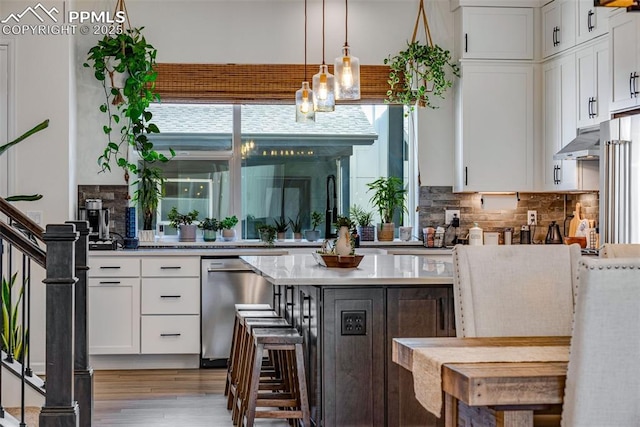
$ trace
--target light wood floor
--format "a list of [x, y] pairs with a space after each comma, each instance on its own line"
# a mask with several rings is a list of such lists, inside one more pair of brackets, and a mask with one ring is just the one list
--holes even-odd
[[[175, 427], [232, 427], [231, 414], [226, 408], [226, 399], [223, 395], [226, 371], [222, 369], [195, 369], [191, 370], [147, 370], [125, 371], [94, 371], [94, 408], [93, 427]], [[257, 420], [256, 426], [289, 426], [286, 422], [275, 420]]]

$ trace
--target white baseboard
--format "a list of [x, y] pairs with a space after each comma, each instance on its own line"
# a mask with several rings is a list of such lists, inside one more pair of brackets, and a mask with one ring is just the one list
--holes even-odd
[[94, 370], [145, 369], [192, 369], [199, 368], [200, 357], [197, 353], [193, 355], [95, 355], [89, 357], [90, 365]]

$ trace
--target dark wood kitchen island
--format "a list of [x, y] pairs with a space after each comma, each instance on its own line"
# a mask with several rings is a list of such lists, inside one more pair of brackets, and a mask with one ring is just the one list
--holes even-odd
[[415, 255], [365, 255], [358, 268], [327, 268], [318, 265], [312, 254], [276, 256], [247, 256], [241, 258], [274, 285], [274, 308], [301, 332], [305, 341], [305, 360], [313, 425], [327, 427], [360, 426], [441, 426], [444, 422], [425, 410], [414, 397], [412, 373], [392, 362], [391, 354], [393, 338], [416, 337], [455, 337], [451, 264]]

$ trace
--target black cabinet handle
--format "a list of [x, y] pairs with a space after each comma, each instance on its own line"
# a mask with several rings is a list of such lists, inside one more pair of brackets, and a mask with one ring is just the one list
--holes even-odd
[[465, 167], [465, 186], [469, 185], [468, 184], [468, 167]]
[[633, 73], [630, 73], [629, 82], [629, 87], [630, 97], [632, 98], [634, 97], [633, 82], [634, 82]]
[[161, 266], [160, 268], [163, 270], [170, 270], [181, 269], [181, 266]]
[[553, 30], [552, 38], [553, 46], [555, 47], [557, 44], [556, 37], [557, 27], [554, 27]]
[[557, 45], [561, 45], [559, 44], [561, 43], [559, 35], [560, 31], [560, 27], [556, 27], [556, 41]]
[[119, 284], [122, 282], [118, 281], [101, 281], [98, 283], [103, 284]]
[[592, 17], [594, 14], [593, 10], [591, 8], [588, 12], [588, 19], [587, 24], [588, 32], [590, 32], [595, 28], [593, 24], [592, 23]]
[[593, 97], [589, 97], [588, 104], [588, 114], [589, 118], [593, 118], [594, 117], [594, 113], [593, 112], [592, 107], [594, 100], [594, 98]]
[[179, 333], [161, 333], [160, 336], [163, 337], [178, 337], [182, 335]]
[[160, 298], [166, 299], [171, 298], [181, 298], [181, 295], [161, 295]]
[[101, 266], [100, 269], [119, 269], [122, 267], [118, 266]]
[[633, 96], [637, 98], [637, 96], [640, 92], [638, 92], [637, 88], [636, 81], [638, 78], [638, 74], [639, 73], [635, 72], [633, 74]]
[[557, 168], [557, 180], [556, 184], [560, 184], [561, 182], [561, 166], [558, 165]]
[[557, 183], [557, 165], [554, 165], [553, 176], [553, 182], [555, 186]]
[[464, 36], [464, 41], [465, 45], [464, 50], [466, 52], [468, 52], [468, 35], [466, 32]]

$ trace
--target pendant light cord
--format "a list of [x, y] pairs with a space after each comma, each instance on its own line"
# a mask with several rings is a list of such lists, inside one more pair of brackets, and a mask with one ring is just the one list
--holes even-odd
[[323, 0], [322, 3], [322, 64], [325, 65], [325, 0]]
[[345, 47], [348, 47], [348, 0], [345, 0]]
[[305, 0], [304, 3], [304, 57], [304, 81], [307, 81], [307, 0]]

